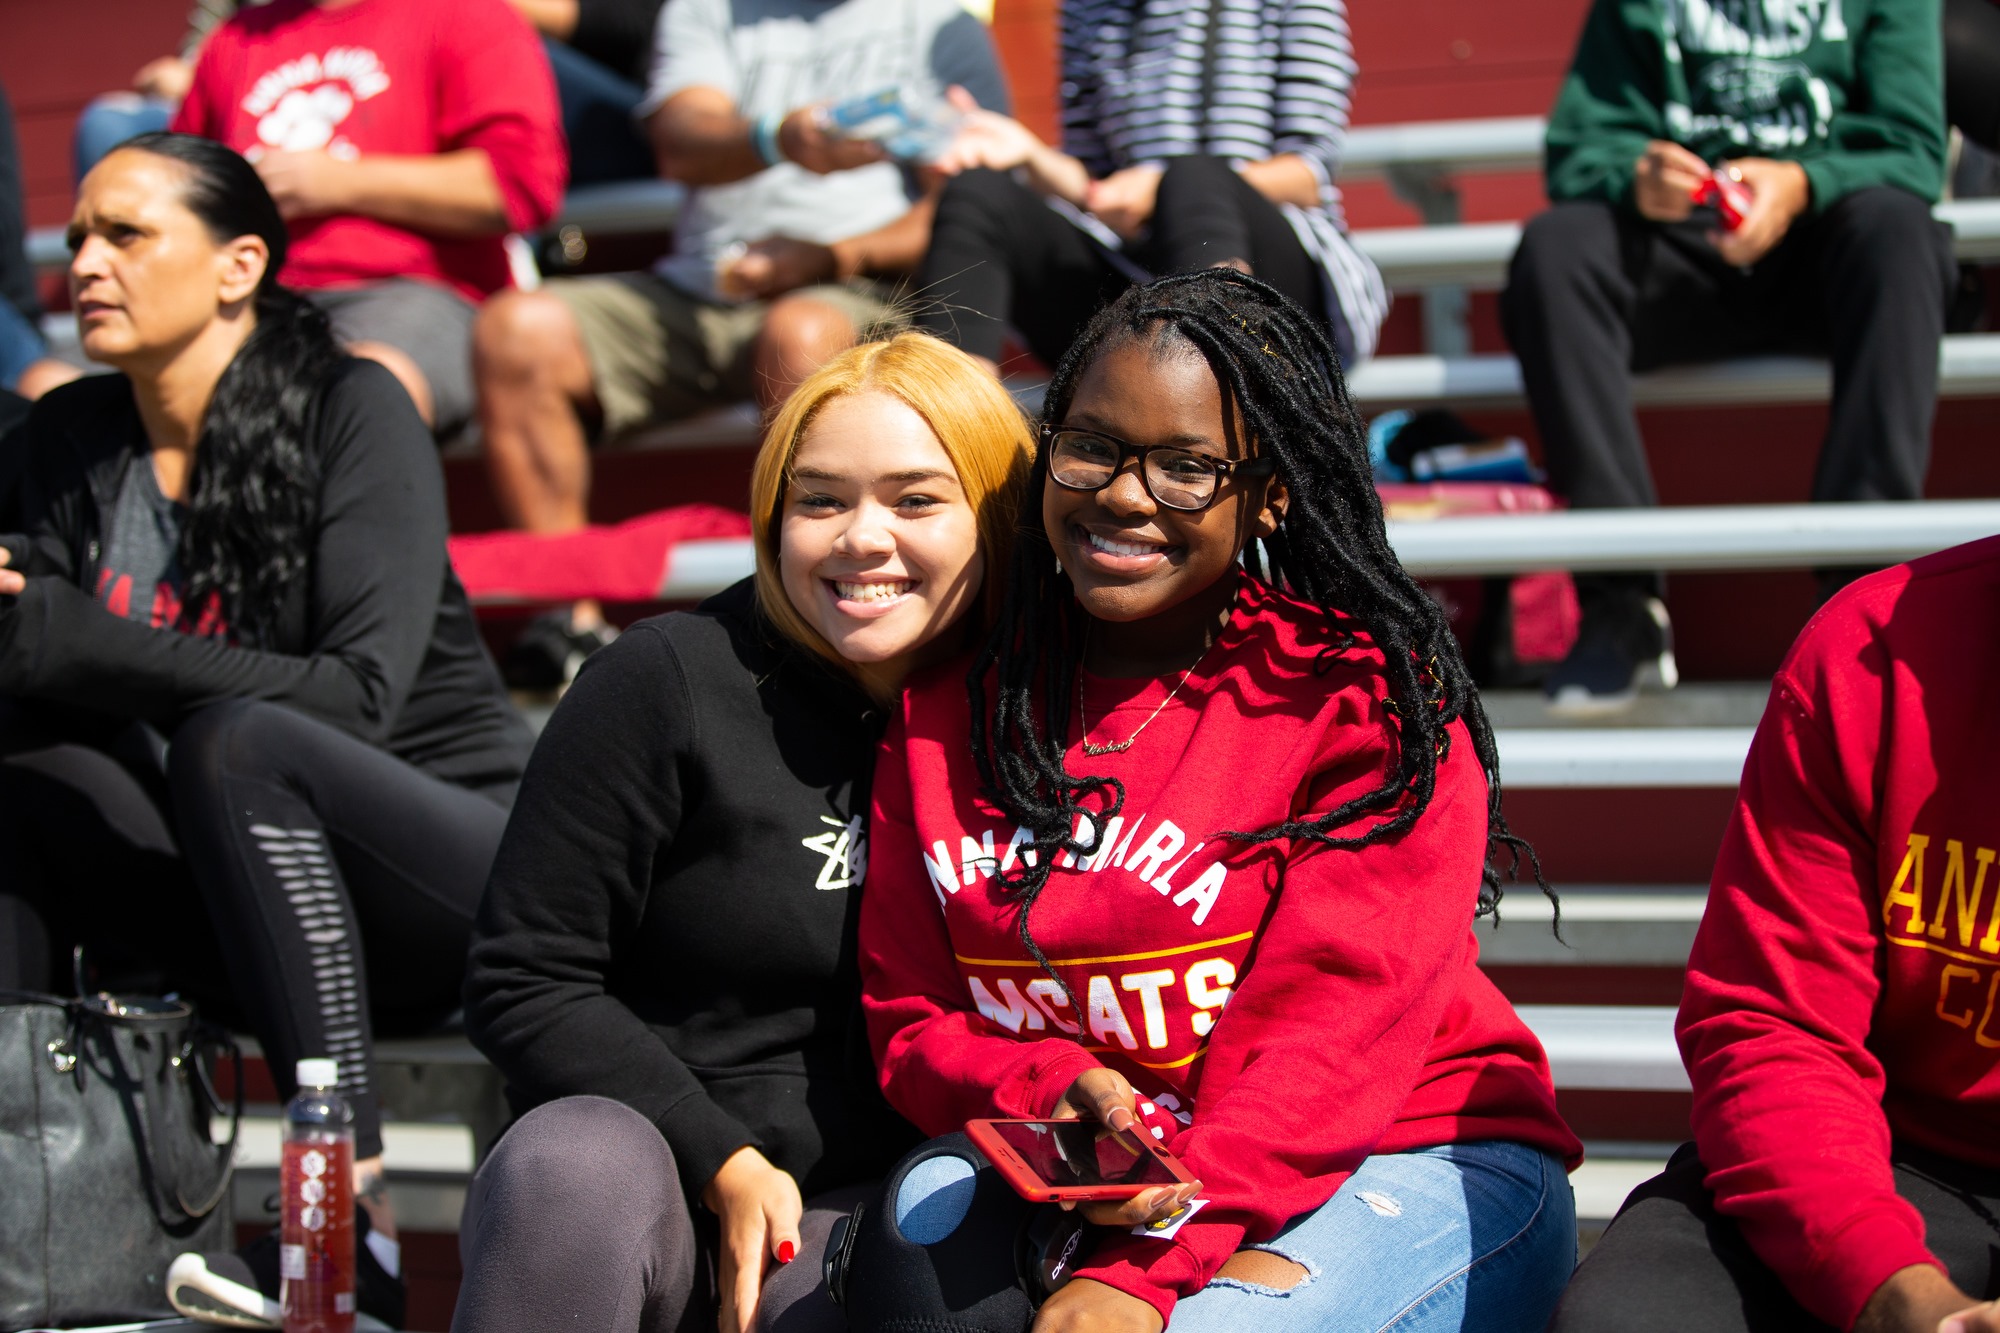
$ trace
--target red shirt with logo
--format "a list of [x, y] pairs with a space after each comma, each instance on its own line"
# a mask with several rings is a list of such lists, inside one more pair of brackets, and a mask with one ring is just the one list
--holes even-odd
[[[888, 1099], [927, 1134], [952, 1132], [974, 1117], [1044, 1117], [1082, 1071], [1102, 1062], [1187, 1124], [1172, 1146], [1204, 1184], [1205, 1205], [1169, 1240], [1110, 1233], [1080, 1271], [1171, 1312], [1175, 1299], [1197, 1292], [1243, 1242], [1268, 1239], [1293, 1217], [1320, 1207], [1366, 1156], [1463, 1141], [1512, 1139], [1579, 1161], [1580, 1146], [1556, 1113], [1546, 1056], [1478, 966], [1473, 920], [1487, 840], [1486, 782], [1463, 725], [1455, 723], [1430, 806], [1411, 829], [1374, 846], [1344, 849], [1292, 838], [1259, 844], [1228, 836], [1322, 813], [1380, 784], [1397, 766], [1381, 658], [1363, 632], [1245, 577], [1230, 624], [1162, 712], [1177, 677], [1141, 681], [1084, 677], [1081, 696], [1096, 744], [1138, 735], [1126, 752], [1087, 757], [1072, 722], [1067, 771], [1118, 777], [1127, 794], [1086, 859], [1064, 855], [1031, 912], [1031, 931], [1068, 990], [1034, 963], [1018, 936], [1018, 905], [996, 880], [1032, 836], [978, 794], [962, 665], [918, 682], [893, 722], [874, 778], [870, 875], [859, 928], [865, 1011]], [[1350, 836], [1384, 820], [1386, 813], [1355, 820]]]
[[[532, 28], [503, 0], [357, 0], [340, 7], [321, 7], [312, 0], [276, 0], [240, 11], [209, 37], [173, 129], [219, 139], [254, 160], [269, 150], [320, 150], [347, 159], [368, 155], [436, 155], [473, 147], [485, 151], [500, 189], [510, 230], [530, 230], [548, 220], [560, 201], [568, 166], [551, 70]], [[302, 289], [340, 288], [407, 276], [446, 285], [475, 301], [510, 284], [502, 237], [444, 237], [360, 215], [293, 219], [283, 282]]]
[[1927, 1250], [1920, 1213], [1896, 1193], [1890, 1158], [1892, 1138], [1990, 1168], [2000, 1165], [2000, 874], [1992, 873], [2000, 843], [2000, 786], [1993, 765], [2000, 738], [2000, 539], [1987, 539], [1861, 579], [1830, 601], [1805, 628], [1778, 676], [1749, 756], [1689, 966], [1677, 1029], [1694, 1088], [1694, 1133], [1717, 1204], [1808, 1310], [1839, 1328], [1849, 1328], [1872, 1292], [1900, 1267], [1938, 1262]]

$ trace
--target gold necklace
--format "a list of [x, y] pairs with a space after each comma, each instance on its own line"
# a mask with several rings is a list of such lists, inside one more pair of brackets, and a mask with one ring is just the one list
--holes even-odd
[[[1078, 672], [1078, 707], [1082, 728], [1081, 745], [1086, 756], [1098, 757], [1128, 750], [1146, 728], [1172, 701], [1213, 646], [1211, 641], [1183, 673], [1179, 681], [1149, 716], [1125, 740], [1096, 746], [1087, 739], [1090, 726], [1084, 702], [1083, 671]], [[1085, 647], [1087, 657], [1087, 633]]]

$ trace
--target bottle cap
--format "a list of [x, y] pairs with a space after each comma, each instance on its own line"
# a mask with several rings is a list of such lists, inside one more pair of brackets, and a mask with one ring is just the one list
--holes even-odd
[[296, 1061], [296, 1081], [300, 1087], [329, 1088], [335, 1087], [338, 1082], [338, 1062], [327, 1058], [309, 1058]]

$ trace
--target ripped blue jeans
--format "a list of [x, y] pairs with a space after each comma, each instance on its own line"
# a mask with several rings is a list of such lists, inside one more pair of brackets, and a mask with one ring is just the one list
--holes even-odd
[[1543, 1328], [1576, 1263], [1575, 1202], [1561, 1161], [1530, 1146], [1498, 1141], [1458, 1144], [1368, 1158], [1324, 1206], [1295, 1219], [1261, 1248], [1294, 1260], [1308, 1275], [1287, 1292], [1222, 1278], [1177, 1304], [1170, 1322], [1171, 1333], [1224, 1333], [1252, 1329], [1265, 1333], [1443, 1333], [1534, 1333]]
[[[1261, 1248], [1295, 1261], [1307, 1275], [1287, 1291], [1222, 1277], [1176, 1304], [1168, 1333], [1444, 1333], [1538, 1333], [1548, 1318], [1576, 1263], [1575, 1202], [1561, 1161], [1533, 1147], [1491, 1140], [1369, 1157], [1325, 1205], [1295, 1219]], [[920, 1164], [904, 1179], [895, 1204], [899, 1225], [909, 1239], [929, 1245], [956, 1230], [973, 1198], [971, 1167], [958, 1157], [940, 1156]]]

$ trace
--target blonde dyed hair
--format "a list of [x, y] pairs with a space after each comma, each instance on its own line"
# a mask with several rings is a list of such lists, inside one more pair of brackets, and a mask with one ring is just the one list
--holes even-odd
[[896, 398], [921, 416], [948, 456], [975, 517], [985, 576], [978, 604], [981, 632], [997, 619], [1024, 486], [1035, 455], [1034, 435], [1021, 409], [988, 371], [962, 351], [928, 334], [909, 331], [848, 349], [816, 371], [787, 398], [768, 427], [753, 469], [749, 499], [755, 552], [754, 584], [760, 611], [786, 638], [859, 679], [859, 674], [794, 607], [784, 589], [779, 566], [783, 507], [798, 446], [821, 409], [838, 398], [876, 392]]

